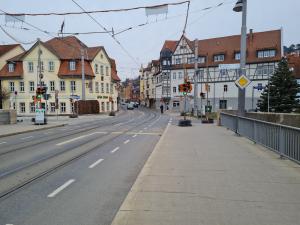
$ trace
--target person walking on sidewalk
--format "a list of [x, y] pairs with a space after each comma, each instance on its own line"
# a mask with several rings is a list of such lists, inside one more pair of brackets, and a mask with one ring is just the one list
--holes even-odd
[[161, 114], [163, 114], [163, 110], [164, 110], [163, 104], [160, 105]]

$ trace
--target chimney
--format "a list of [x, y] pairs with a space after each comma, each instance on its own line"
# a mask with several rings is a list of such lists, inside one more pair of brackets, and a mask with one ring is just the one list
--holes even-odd
[[254, 37], [253, 33], [253, 29], [250, 29], [250, 39], [252, 42]]

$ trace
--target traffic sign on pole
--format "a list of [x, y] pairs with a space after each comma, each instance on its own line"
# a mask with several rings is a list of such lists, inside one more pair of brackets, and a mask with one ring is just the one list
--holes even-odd
[[247, 76], [243, 75], [239, 77], [235, 82], [236, 85], [241, 89], [245, 89], [251, 82], [251, 81]]

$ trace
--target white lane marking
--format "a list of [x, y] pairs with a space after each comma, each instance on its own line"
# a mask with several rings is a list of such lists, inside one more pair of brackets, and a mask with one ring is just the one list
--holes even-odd
[[2, 144], [6, 144], [8, 142], [0, 142], [0, 146]]
[[124, 123], [120, 123], [113, 125], [114, 126], [118, 126], [123, 124]]
[[14, 225], [12, 224], [5, 224], [8, 225]]
[[44, 133], [45, 135], [50, 134], [54, 132], [46, 132]]
[[52, 198], [56, 196], [57, 194], [66, 188], [74, 182], [76, 181], [73, 179], [71, 179], [65, 183], [61, 186], [55, 190], [46, 197], [51, 198]]
[[147, 130], [149, 128], [145, 127], [144, 130]]
[[132, 136], [133, 138], [137, 137], [137, 134], [136, 134]]
[[23, 140], [33, 138], [33, 136], [27, 136], [29, 137], [20, 138]]
[[121, 148], [117, 147], [110, 152], [113, 153], [114, 153], [120, 149]]
[[139, 133], [142, 133], [143, 131], [144, 130], [140, 130]]
[[95, 132], [93, 133], [77, 137], [63, 142], [56, 144], [58, 146], [64, 145], [77, 140], [82, 139], [86, 137], [91, 136], [95, 134], [105, 134], [108, 132]]
[[93, 168], [103, 161], [105, 159], [100, 159], [98, 160], [89, 166], [89, 168]]
[[127, 140], [123, 143], [126, 144], [130, 142], [129, 138], [128, 140]]

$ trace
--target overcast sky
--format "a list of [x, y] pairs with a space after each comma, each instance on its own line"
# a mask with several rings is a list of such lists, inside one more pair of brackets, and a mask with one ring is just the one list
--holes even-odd
[[[169, 7], [169, 11], [167, 15], [153, 16], [147, 18], [144, 10], [140, 10], [120, 13], [111, 13], [93, 14], [96, 20], [110, 30], [113, 28], [115, 32], [144, 23], [148, 22], [148, 25], [132, 29], [117, 36], [116, 37], [124, 47], [135, 60], [131, 59], [109, 35], [105, 34], [81, 35], [77, 37], [89, 46], [103, 45], [111, 57], [116, 59], [119, 73], [121, 79], [137, 77], [140, 64], [145, 64], [153, 59], [158, 59], [160, 50], [165, 40], [176, 40], [180, 38], [183, 29], [187, 4]], [[186, 33], [187, 37], [193, 40], [196, 38], [202, 39], [239, 34], [241, 25], [241, 13], [235, 13], [232, 9], [236, 1], [232, 0], [192, 0]], [[300, 5], [300, 0], [248, 0], [248, 21], [247, 23], [248, 31], [251, 27], [254, 31], [263, 31], [283, 28], [284, 34], [284, 45], [289, 45], [293, 43], [300, 43], [300, 17], [299, 13]], [[26, 17], [26, 22], [45, 30], [52, 32], [57, 32], [60, 28], [62, 21], [65, 20], [65, 32], [74, 32], [103, 31], [100, 27], [86, 15], [75, 16]], [[49, 1], [33, 0], [1, 0], [0, 9], [7, 12], [14, 13], [60, 12], [77, 11], [82, 11], [70, 0], [53, 0]], [[87, 10], [95, 10], [125, 8], [139, 6], [145, 6], [173, 2], [181, 2], [179, 0], [75, 0]], [[13, 26], [12, 28], [4, 27], [7, 31], [19, 40], [23, 42], [29, 42], [34, 40], [39, 37], [44, 41], [53, 37], [37, 31], [30, 30], [28, 31], [19, 29], [22, 24], [5, 24], [5, 20], [4, 16], [0, 16], [0, 25]], [[16, 43], [0, 30], [0, 38], [1, 44]], [[202, 9], [208, 7], [217, 5], [223, 2], [225, 3], [220, 7], [213, 7], [212, 9], [204, 11]], [[22, 27], [32, 28], [24, 23]], [[32, 45], [23, 45], [27, 49]]]

